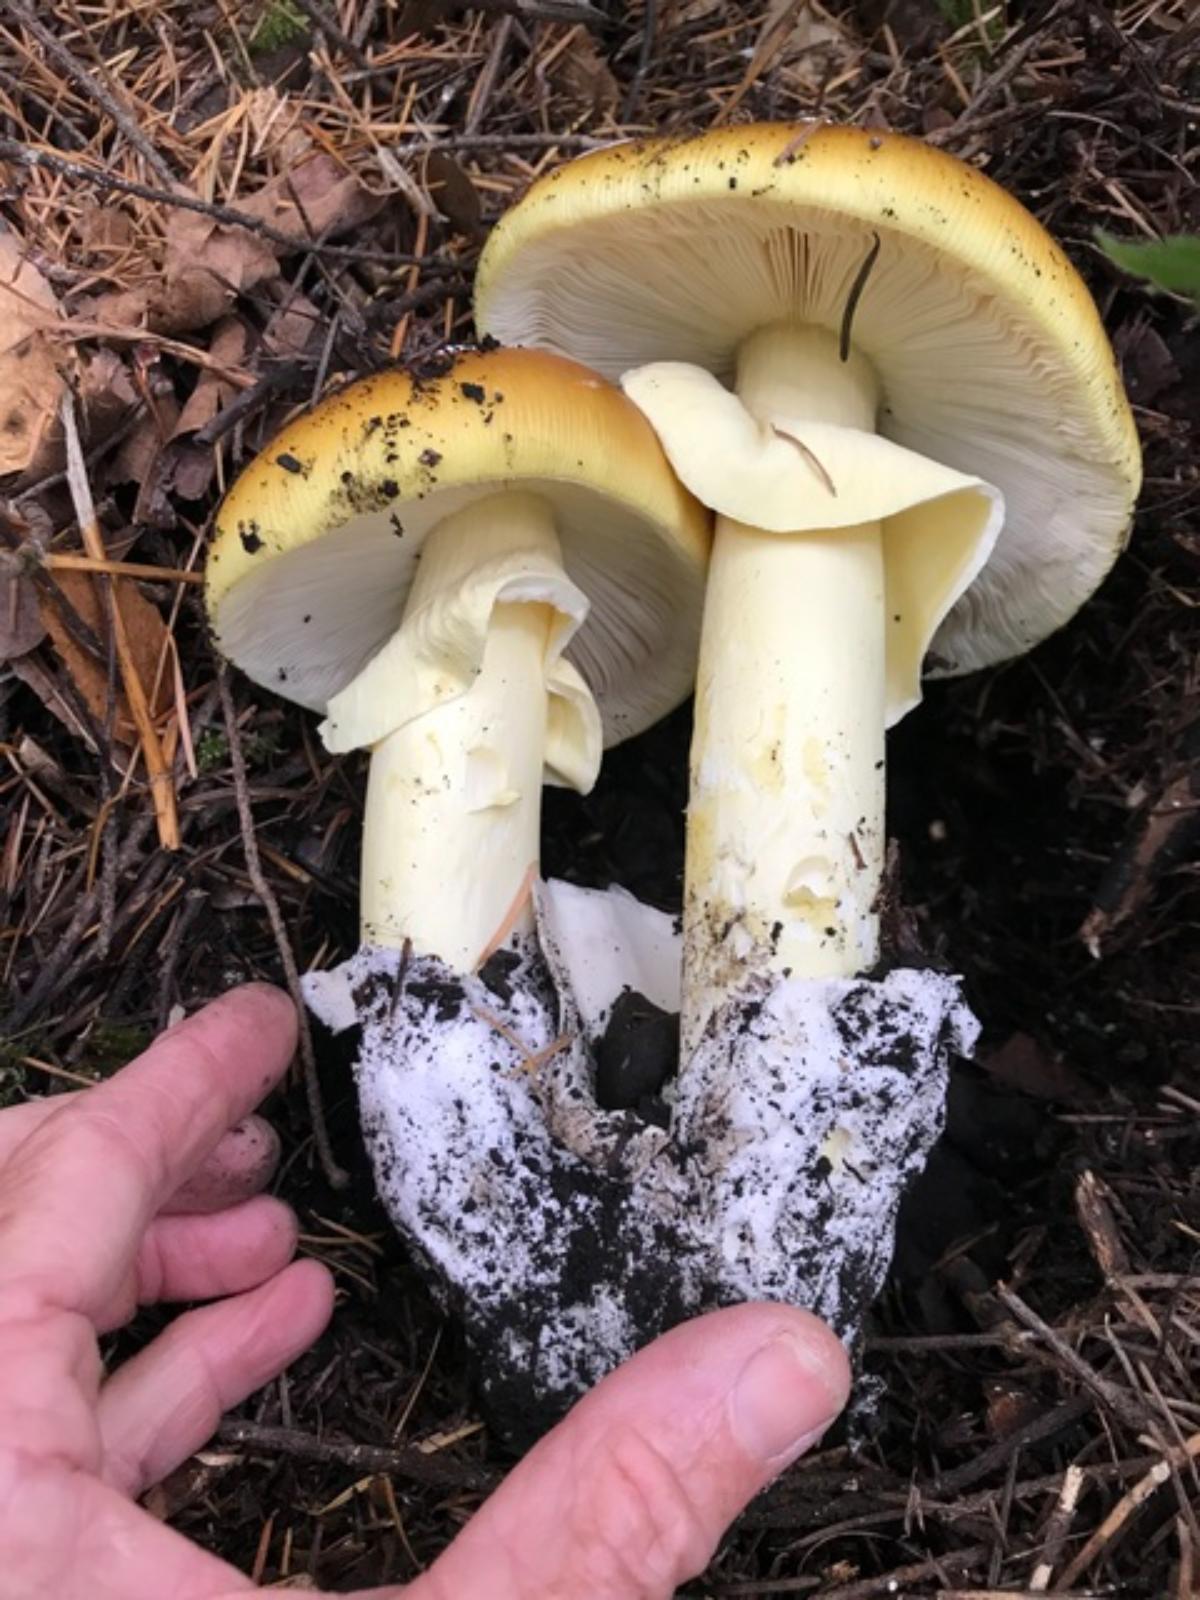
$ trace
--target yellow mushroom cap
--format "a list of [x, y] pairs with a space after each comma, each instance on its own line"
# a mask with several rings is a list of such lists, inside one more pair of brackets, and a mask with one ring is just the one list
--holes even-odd
[[573, 361], [541, 352], [498, 349], [461, 353], [445, 373], [426, 380], [396, 369], [355, 382], [289, 425], [242, 473], [219, 509], [206, 575], [207, 606], [218, 645], [251, 679], [321, 713], [397, 630], [424, 538], [444, 517], [492, 493], [536, 491], [552, 505], [567, 575], [590, 600], [590, 612], [567, 652], [597, 698], [608, 744], [640, 731], [685, 699], [693, 682], [709, 542], [709, 515], [677, 482], [648, 423], [619, 389]]
[[873, 364], [882, 392], [878, 429], [888, 439], [998, 488], [1006, 505], [1006, 521], [987, 566], [940, 625], [930, 665], [941, 675], [967, 671], [1023, 652], [1065, 622], [1094, 590], [1123, 546], [1140, 482], [1139, 443], [1109, 342], [1088, 289], [1064, 253], [1019, 202], [975, 169], [913, 138], [850, 127], [763, 124], [718, 129], [689, 141], [618, 145], [586, 155], [538, 181], [489, 236], [476, 281], [479, 330], [512, 343], [565, 352], [613, 377], [652, 361], [697, 363], [731, 384], [738, 345], [757, 328], [790, 319], [840, 332], [856, 280], [878, 238], [878, 252], [852, 317], [853, 345]]

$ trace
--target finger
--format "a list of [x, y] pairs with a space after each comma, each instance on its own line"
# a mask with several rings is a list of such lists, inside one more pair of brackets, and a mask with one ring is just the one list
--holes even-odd
[[[169, 1200], [164, 1209], [171, 1212], [212, 1212], [247, 1198], [267, 1187], [275, 1173], [280, 1155], [280, 1139], [272, 1126], [262, 1116], [250, 1115], [228, 1131], [195, 1173]], [[0, 1113], [0, 1167], [22, 1141], [49, 1118], [79, 1099], [76, 1092], [8, 1108]]]
[[169, 1529], [98, 1480], [51, 1462], [6, 1451], [0, 1444], [0, 1548], [3, 1558], [0, 1593], [10, 1597], [51, 1597], [55, 1600], [198, 1600], [223, 1600], [257, 1591], [247, 1577]]
[[749, 1305], [710, 1314], [670, 1332], [601, 1383], [516, 1469], [427, 1574], [405, 1590], [406, 1600], [486, 1593], [490, 1600], [531, 1600], [535, 1595], [587, 1595], [589, 1600], [663, 1600], [706, 1566], [727, 1526], [746, 1503], [829, 1426], [844, 1405], [849, 1383], [847, 1360], [835, 1337], [813, 1317], [783, 1306]]
[[294, 1048], [296, 1020], [290, 1001], [278, 991], [255, 984], [231, 992], [163, 1036], [130, 1066], [44, 1121], [16, 1150], [0, 1178], [0, 1259], [8, 1285], [22, 1285], [28, 1301], [93, 1315], [117, 1296], [149, 1220], [216, 1147], [224, 1133], [242, 1119], [284, 1074]]
[[[299, 1225], [289, 1206], [272, 1197], [260, 1196], [213, 1215], [166, 1216], [154, 1220], [144, 1236], [135, 1267], [136, 1303], [143, 1305], [163, 1301], [200, 1300], [241, 1293], [275, 1276], [293, 1257]], [[100, 1320], [103, 1327], [115, 1326], [127, 1319], [131, 1308], [127, 1305], [110, 1308], [110, 1314]]]
[[73, 1091], [47, 1098], [29, 1101], [5, 1108], [0, 1114], [0, 1167], [22, 1141], [50, 1116], [78, 1098], [78, 1092]]
[[278, 1165], [281, 1149], [279, 1137], [272, 1125], [259, 1115], [250, 1115], [228, 1130], [197, 1170], [169, 1199], [163, 1209], [170, 1213], [211, 1213], [236, 1204], [261, 1192], [271, 1182]]
[[182, 1315], [149, 1346], [119, 1369], [101, 1391], [98, 1413], [107, 1480], [134, 1497], [164, 1477], [212, 1436], [223, 1413], [282, 1371], [317, 1339], [329, 1320], [333, 1304], [332, 1278], [319, 1263], [301, 1260], [249, 1293]]

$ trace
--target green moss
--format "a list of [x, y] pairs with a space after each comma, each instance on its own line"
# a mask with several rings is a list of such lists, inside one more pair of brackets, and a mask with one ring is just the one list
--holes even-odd
[[[227, 736], [221, 729], [206, 729], [196, 742], [196, 761], [199, 772], [207, 774], [222, 770], [229, 762], [229, 746]], [[242, 739], [242, 749], [247, 765], [251, 768], [264, 765], [280, 753], [279, 733], [272, 730], [262, 733], [247, 732]]]
[[154, 1034], [147, 1028], [100, 1019], [93, 1025], [84, 1042], [81, 1059], [73, 1069], [84, 1076], [101, 1078], [109, 1076], [147, 1049]]
[[308, 36], [309, 20], [287, 0], [268, 0], [250, 34], [248, 44], [251, 54], [265, 54], [299, 42]]
[[0, 1112], [8, 1107], [23, 1103], [27, 1097], [28, 1090], [26, 1070], [14, 1059], [7, 1059], [8, 1051], [0, 1052]]
[[206, 774], [219, 770], [227, 763], [229, 755], [229, 747], [226, 735], [217, 729], [206, 729], [200, 735], [195, 746], [196, 763], [199, 771]]

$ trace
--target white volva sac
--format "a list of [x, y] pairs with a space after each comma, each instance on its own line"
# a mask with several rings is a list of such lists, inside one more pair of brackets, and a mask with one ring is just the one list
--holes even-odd
[[[623, 984], [670, 999], [671, 937], [662, 915], [623, 898], [551, 883], [537, 894], [538, 934], [516, 942], [517, 969], [496, 989], [481, 974], [457, 978], [437, 959], [366, 947], [340, 968], [305, 979], [307, 1003], [331, 1028], [362, 1027], [357, 1069], [364, 1138], [384, 1207], [433, 1273], [444, 1304], [463, 1316], [493, 1422], [526, 1440], [646, 1341], [681, 1319], [721, 1305], [761, 1299], [806, 1306], [852, 1345], [890, 1262], [895, 1209], [941, 1128], [949, 1056], [970, 1049], [977, 1031], [952, 976], [900, 969], [881, 979], [748, 980], [741, 994], [725, 1004], [677, 1084], [671, 1131], [596, 1105], [588, 1043]], [[570, 958], [586, 946], [597, 956], [586, 983], [590, 1010], [578, 1011]]]
[[684, 484], [718, 512], [700, 652], [689, 806], [685, 904], [683, 1047], [686, 1062], [713, 1010], [752, 972], [821, 979], [867, 972], [879, 957], [879, 901], [884, 865], [885, 728], [918, 700], [921, 662], [938, 624], [987, 559], [1003, 516], [996, 491], [875, 435], [880, 385], [868, 361], [824, 329], [785, 324], [761, 329], [739, 347], [735, 395], [704, 370], [681, 363], [656, 364], [627, 374], [623, 385], [654, 426]]
[[489, 495], [446, 518], [427, 538], [400, 628], [363, 671], [330, 702], [324, 737], [333, 751], [370, 744], [372, 753], [364, 827], [361, 909], [363, 943], [397, 947], [409, 940], [416, 954], [437, 954], [454, 969], [467, 972], [509, 931], [532, 927], [529, 893], [538, 860], [541, 789], [546, 778], [589, 789], [602, 756], [599, 713], [584, 681], [560, 653], [587, 612], [587, 600], [565, 576], [551, 507], [536, 494], [505, 492]]

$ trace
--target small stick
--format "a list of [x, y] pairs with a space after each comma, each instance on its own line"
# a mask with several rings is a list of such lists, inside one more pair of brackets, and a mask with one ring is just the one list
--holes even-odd
[[284, 1455], [297, 1459], [346, 1466], [354, 1470], [375, 1474], [393, 1475], [440, 1488], [486, 1492], [495, 1486], [497, 1480], [490, 1474], [470, 1464], [449, 1462], [435, 1454], [429, 1454], [417, 1448], [389, 1448], [356, 1443], [340, 1443], [290, 1429], [231, 1419], [222, 1423], [217, 1436], [222, 1443], [242, 1446], [260, 1453]]
[[70, 1083], [80, 1088], [89, 1089], [95, 1087], [96, 1079], [82, 1075], [32, 1056], [23, 1056], [18, 1059], [21, 1066], [36, 1070], [56, 1079]]
[[1196, 1592], [1194, 1573], [1194, 1557], [1192, 1537], [1184, 1517], [1180, 1515], [1175, 1518], [1176, 1534], [1180, 1552], [1180, 1559], [1176, 1583], [1176, 1600], [1194, 1600]]
[[52, 570], [62, 570], [101, 573], [116, 577], [200, 585], [204, 582], [203, 573], [173, 568], [161, 568], [149, 563], [128, 562], [79, 554], [53, 551], [46, 554], [43, 564]]
[[464, 132], [405, 142], [394, 147], [392, 152], [398, 159], [433, 151], [444, 151], [448, 153], [534, 151], [557, 148], [582, 151], [606, 147], [618, 142], [615, 136], [605, 137], [569, 132], [486, 134]]
[[974, 126], [980, 113], [1015, 76], [1042, 42], [1051, 24], [1058, 21], [1071, 0], [1059, 0], [1036, 25], [1027, 24], [1029, 31], [1024, 40], [1014, 46], [1011, 42], [1013, 37], [1022, 31], [1019, 27], [1000, 47], [1009, 52], [997, 70], [983, 82], [972, 101], [959, 116], [955, 124], [947, 132], [963, 133]]
[[626, 123], [631, 122], [639, 104], [645, 79], [649, 69], [658, 30], [657, 0], [643, 0], [643, 12], [641, 36], [637, 63], [621, 111], [621, 122]]
[[1078, 1499], [1085, 1480], [1083, 1471], [1074, 1463], [1067, 1467], [1058, 1499], [1049, 1521], [1044, 1539], [1042, 1556], [1031, 1577], [1029, 1587], [1031, 1593], [1043, 1593], [1047, 1590], [1076, 1510]]
[[567, 1033], [560, 1034], [547, 1045], [534, 1052], [530, 1052], [511, 1027], [493, 1013], [485, 1008], [468, 1003], [472, 1013], [506, 1040], [523, 1057], [519, 1063], [519, 1070], [531, 1074], [573, 1042], [573, 1036]]
[[534, 882], [537, 876], [538, 864], [532, 861], [521, 880], [515, 894], [499, 925], [476, 960], [473, 971], [478, 972], [503, 944], [519, 923], [532, 894]]
[[1148, 1425], [1148, 1414], [1121, 1389], [1100, 1374], [1014, 1292], [1000, 1283], [996, 1289], [996, 1296], [1020, 1323], [1041, 1335], [1053, 1355], [1098, 1399], [1134, 1432], [1145, 1431]]
[[397, 1010], [405, 989], [408, 971], [411, 960], [413, 947], [411, 938], [406, 936], [402, 946], [389, 1008], [389, 1026], [394, 1026]]
[[838, 490], [828, 470], [812, 450], [794, 434], [777, 424], [771, 423], [771, 432], [777, 437], [793, 445], [802, 455], [820, 479], [823, 485], [833, 498], [838, 498]]
[[873, 244], [859, 269], [848, 295], [841, 325], [839, 340], [839, 357], [842, 364], [849, 360], [851, 345], [851, 335], [853, 318], [870, 275], [881, 250], [881, 237], [876, 231], [873, 235]]
[[107, 89], [90, 74], [50, 29], [40, 22], [23, 0], [9, 0], [9, 4], [25, 30], [35, 38], [41, 47], [60, 67], [64, 73], [84, 94], [85, 98], [95, 102], [111, 120], [133, 149], [139, 153], [153, 172], [167, 185], [174, 184], [178, 179], [160, 153], [150, 143], [131, 115]]
[[336, 45], [359, 70], [371, 71], [371, 63], [363, 51], [342, 29], [333, 13], [319, 0], [294, 0], [294, 2], [318, 30]]
[[544, 21], [593, 26], [607, 24], [608, 20], [604, 12], [587, 0], [444, 0], [440, 8], [445, 14], [470, 8], [489, 13], [509, 14], [526, 21]]
[[[955, 1566], [967, 1574], [975, 1563], [984, 1559], [990, 1552], [989, 1546], [981, 1544], [927, 1559], [881, 1574], [823, 1591], [820, 1600], [874, 1600], [875, 1596], [894, 1597], [909, 1593], [905, 1585], [931, 1577], [944, 1581], [948, 1571]], [[820, 1586], [823, 1580], [810, 1574], [794, 1578], [781, 1577], [722, 1585], [711, 1592], [720, 1597], [763, 1596], [765, 1600], [772, 1596], [806, 1594]], [[942, 1600], [948, 1591], [938, 1590]], [[1005, 1600], [1020, 1600], [1008, 1594]]]
[[[150, 785], [161, 847], [172, 852], [180, 847], [178, 815], [172, 775], [155, 728], [143, 686], [137, 672], [125, 622], [119, 603], [116, 579], [110, 579], [111, 589], [110, 620], [124, 692], [137, 731]], [[83, 541], [89, 555], [102, 564], [108, 559], [90, 491], [75, 416], [73, 396], [68, 392], [63, 398], [61, 412], [66, 438], [68, 482]]]
[[298, 969], [279, 905], [263, 871], [256, 835], [247, 779], [247, 770], [225, 662], [217, 661], [217, 681], [228, 740], [237, 807], [247, 871], [253, 887], [267, 913], [289, 991], [297, 1010], [299, 1052], [315, 1145], [325, 1178], [334, 1189], [346, 1188], [350, 1177], [336, 1162], [329, 1139], [308, 1018], [301, 991]]
[[827, 125], [821, 118], [815, 118], [805, 122], [801, 129], [775, 157], [772, 164], [776, 168], [790, 163], [798, 152], [819, 129]]
[[1189, 1438], [1181, 1448], [1168, 1451], [1117, 1503], [1062, 1573], [1056, 1591], [1068, 1588], [1096, 1559], [1129, 1519], [1154, 1492], [1170, 1479], [1172, 1466], [1196, 1458], [1200, 1453], [1200, 1432]]
[[[12, 161], [24, 167], [40, 167], [87, 184], [204, 215], [226, 226], [243, 228], [291, 252], [307, 251], [350, 261], [368, 261], [396, 265], [413, 265], [416, 258], [406, 253], [329, 244], [323, 241], [307, 240], [274, 227], [256, 216], [225, 205], [205, 201], [180, 189], [163, 189], [120, 177], [104, 169], [68, 159], [52, 152], [33, 148], [16, 140], [0, 137], [0, 160]], [[117, 336], [121, 330], [105, 328], [104, 337]], [[434, 256], [432, 260], [449, 265], [448, 257]]]
[[[312, 363], [310, 358], [292, 358], [272, 366], [255, 382], [236, 396], [193, 436], [195, 444], [206, 447], [217, 442], [294, 383]], [[401, 315], [406, 311], [453, 292], [449, 279], [432, 279], [386, 305], [389, 315]], [[338, 329], [337, 316], [331, 322], [323, 356], [318, 366], [309, 402], [315, 403], [323, 383], [322, 367], [327, 365]]]

